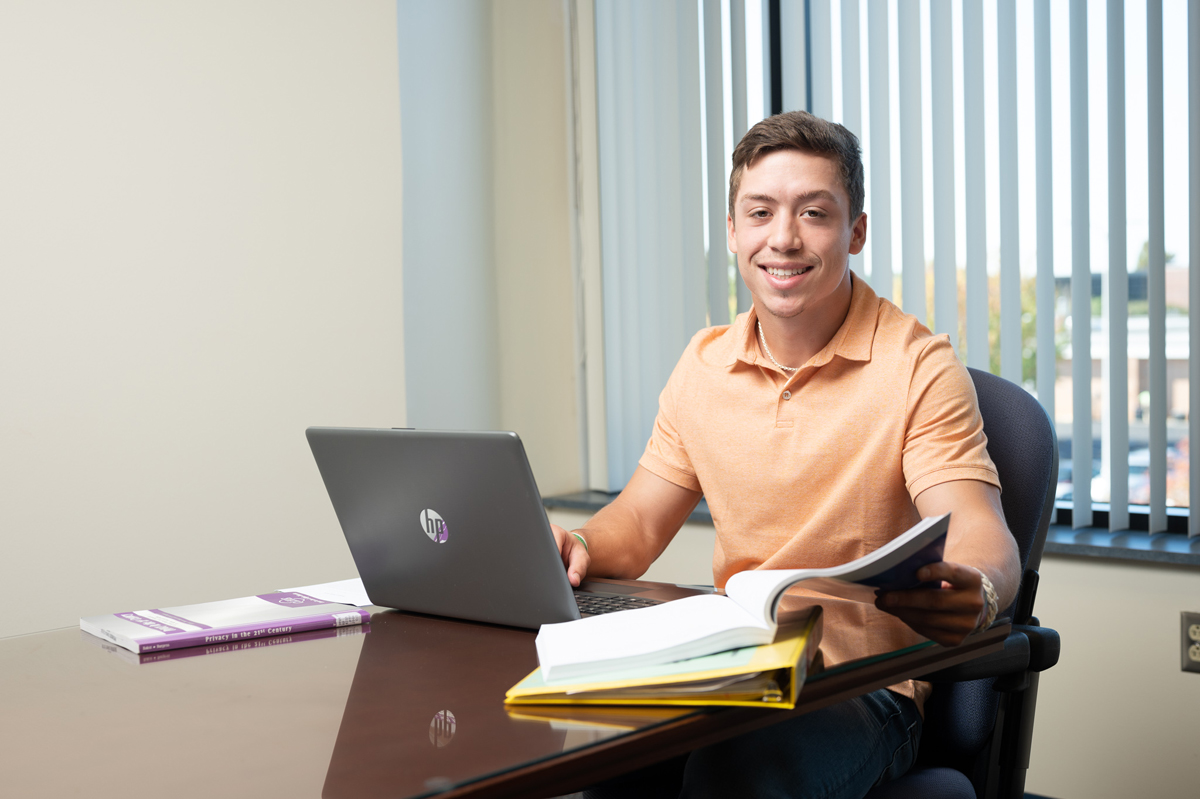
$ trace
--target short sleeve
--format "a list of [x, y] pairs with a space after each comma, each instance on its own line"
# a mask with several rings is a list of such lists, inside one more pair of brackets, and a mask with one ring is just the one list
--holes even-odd
[[[683, 436], [679, 433], [680, 421], [677, 415], [677, 404], [675, 399], [679, 391], [679, 384], [685, 371], [681, 359], [660, 395], [659, 408], [651, 435], [641, 459], [639, 465], [658, 476], [678, 486], [700, 493], [702, 489], [687, 451]], [[691, 350], [690, 346], [683, 358], [689, 357]]]
[[906, 486], [912, 498], [934, 485], [964, 479], [977, 480], [1000, 487], [997, 471], [987, 452], [987, 443], [973, 382], [965, 367], [958, 359], [945, 335], [932, 337], [915, 357], [912, 367], [906, 411], [906, 425], [902, 459]]

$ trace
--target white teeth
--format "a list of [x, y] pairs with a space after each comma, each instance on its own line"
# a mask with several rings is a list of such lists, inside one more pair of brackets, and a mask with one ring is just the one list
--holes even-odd
[[808, 270], [811, 267], [804, 267], [800, 269], [787, 270], [767, 267], [766, 271], [773, 276], [784, 278], [794, 276], [802, 273]]

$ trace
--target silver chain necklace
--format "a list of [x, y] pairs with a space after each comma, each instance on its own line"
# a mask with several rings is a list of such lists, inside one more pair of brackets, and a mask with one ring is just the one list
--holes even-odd
[[764, 352], [774, 365], [787, 372], [794, 372], [798, 371], [800, 367], [787, 367], [778, 362], [772, 354], [766, 342], [761, 324], [761, 320], [756, 320], [758, 333]]

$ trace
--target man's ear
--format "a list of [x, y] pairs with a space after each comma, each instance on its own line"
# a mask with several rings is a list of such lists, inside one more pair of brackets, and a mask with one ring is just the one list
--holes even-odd
[[727, 245], [729, 250], [733, 253], [737, 254], [737, 248], [734, 223], [733, 219], [731, 215], [727, 215]]
[[867, 216], [865, 212], [860, 214], [858, 218], [852, 227], [852, 233], [849, 250], [850, 254], [859, 254], [865, 246], [867, 230]]

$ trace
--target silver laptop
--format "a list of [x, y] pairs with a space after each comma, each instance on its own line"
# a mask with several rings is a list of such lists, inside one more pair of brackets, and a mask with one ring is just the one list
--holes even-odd
[[694, 589], [647, 581], [589, 579], [572, 591], [520, 439], [512, 432], [469, 432], [311, 427], [305, 433], [370, 600], [377, 605], [408, 611], [535, 629], [542, 624], [572, 620], [596, 612], [652, 604], [702, 593]]

